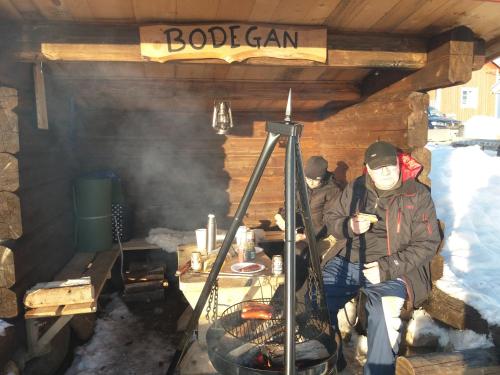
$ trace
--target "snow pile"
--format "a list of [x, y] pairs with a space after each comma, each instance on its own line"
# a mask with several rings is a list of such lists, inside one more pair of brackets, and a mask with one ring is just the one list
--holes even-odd
[[13, 325], [1, 320], [0, 320], [0, 336], [5, 336], [6, 332], [5, 334], [6, 327], [7, 328]]
[[413, 316], [409, 323], [407, 330], [407, 337], [410, 336], [413, 342], [422, 341], [422, 337], [437, 337], [439, 346], [443, 350], [449, 351], [460, 350], [487, 348], [494, 346], [493, 342], [485, 335], [481, 335], [469, 330], [462, 331], [458, 330], [443, 328], [436, 324], [433, 320], [424, 310], [421, 309], [414, 311]]
[[148, 243], [154, 244], [160, 247], [167, 252], [176, 252], [178, 244], [194, 243], [196, 240], [194, 231], [179, 231], [166, 228], [155, 228], [150, 230], [149, 235], [146, 239]]
[[464, 124], [464, 138], [485, 139], [500, 139], [500, 119], [488, 116], [474, 116], [468, 120]]
[[437, 282], [437, 286], [448, 294], [466, 302], [477, 309], [490, 324], [500, 325], [500, 272], [498, 272], [498, 262], [500, 258], [500, 169], [500, 157], [490, 156], [480, 150], [479, 146], [459, 148], [430, 146], [432, 153], [432, 166], [430, 176], [432, 180], [432, 195], [436, 206], [438, 218], [445, 222], [445, 244], [442, 254], [445, 258], [444, 277]]
[[163, 375], [175, 350], [172, 344], [173, 337], [162, 333], [146, 330], [141, 322], [128, 309], [116, 294], [106, 308], [104, 317], [97, 320], [95, 332], [90, 342], [76, 349], [75, 358], [71, 367], [67, 370], [66, 375], [103, 375], [136, 374]]

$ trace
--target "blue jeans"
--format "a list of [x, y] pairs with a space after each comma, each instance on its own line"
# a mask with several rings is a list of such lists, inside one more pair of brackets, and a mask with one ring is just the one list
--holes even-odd
[[407, 295], [405, 283], [401, 280], [390, 280], [375, 284], [371, 284], [362, 273], [363, 265], [359, 263], [351, 263], [340, 257], [335, 257], [327, 263], [323, 271], [323, 279], [325, 287], [326, 300], [331, 322], [337, 332], [338, 330], [337, 314], [339, 310], [360, 291], [366, 295], [367, 299], [365, 307], [368, 316], [367, 329], [368, 349], [367, 362], [364, 368], [364, 375], [389, 375], [395, 373], [395, 361], [399, 345], [401, 322], [399, 315]]

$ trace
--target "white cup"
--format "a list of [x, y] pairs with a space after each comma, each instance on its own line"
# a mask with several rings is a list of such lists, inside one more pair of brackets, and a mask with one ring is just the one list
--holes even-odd
[[203, 229], [199, 229], [195, 230], [196, 237], [197, 249], [200, 251], [205, 251], [206, 247], [206, 240], [207, 232], [206, 228], [201, 228]]
[[236, 241], [238, 248], [240, 248], [245, 247], [245, 246], [247, 239], [246, 235], [247, 231], [247, 227], [245, 226], [240, 226], [237, 231], [236, 234]]

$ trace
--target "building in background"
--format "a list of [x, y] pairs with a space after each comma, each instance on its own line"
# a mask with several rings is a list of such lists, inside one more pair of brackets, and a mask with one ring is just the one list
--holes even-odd
[[500, 118], [500, 59], [497, 59], [484, 65], [482, 69], [473, 72], [471, 80], [465, 84], [452, 87], [439, 89], [429, 92], [430, 98], [430, 106], [434, 107], [448, 116], [464, 122], [475, 116], [487, 116]]

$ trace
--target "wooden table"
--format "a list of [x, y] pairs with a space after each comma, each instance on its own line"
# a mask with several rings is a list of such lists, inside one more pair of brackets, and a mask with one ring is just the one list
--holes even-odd
[[[263, 251], [256, 256], [255, 262], [265, 265], [265, 269], [261, 272], [250, 274], [246, 274], [236, 273], [231, 271], [231, 265], [239, 262], [237, 257], [226, 258], [218, 278], [218, 315], [222, 314], [225, 309], [244, 300], [260, 298], [271, 298], [279, 285], [284, 284], [284, 274], [277, 276], [272, 275], [271, 268], [271, 261]], [[189, 271], [179, 277], [179, 287], [194, 310], [208, 276], [209, 271], [205, 272], [199, 272]], [[193, 251], [198, 251], [195, 244], [178, 245], [178, 263], [180, 267], [189, 260]], [[205, 334], [209, 324], [204, 310], [199, 321], [199, 340], [201, 345], [205, 346]]]

